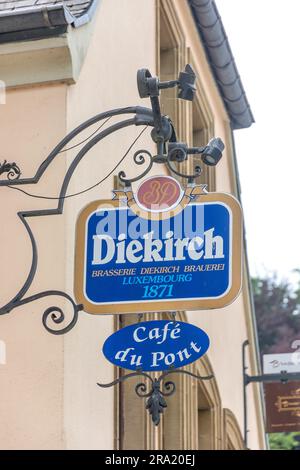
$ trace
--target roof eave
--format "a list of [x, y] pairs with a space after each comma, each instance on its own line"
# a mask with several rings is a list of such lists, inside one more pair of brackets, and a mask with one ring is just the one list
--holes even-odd
[[56, 6], [36, 7], [34, 8], [30, 7], [17, 10], [0, 12], [0, 33], [15, 32], [22, 30], [40, 28], [44, 27], [47, 28], [52, 28], [59, 26], [71, 24], [75, 19], [63, 5], [58, 5]]
[[94, 15], [98, 5], [99, 1], [100, 0], [93, 0], [90, 5], [88, 9], [86, 10], [84, 14], [78, 17], [73, 17], [75, 18], [73, 23], [71, 24], [76, 28], [80, 27], [83, 25], [91, 21]]
[[97, 6], [98, 0], [93, 0], [88, 10], [82, 15], [78, 17], [72, 15], [68, 8], [61, 4], [51, 6], [29, 7], [11, 11], [0, 12], [0, 43], [11, 42], [22, 40], [39, 39], [59, 35], [65, 33], [69, 24], [76, 29], [91, 21]]
[[225, 107], [230, 119], [232, 129], [240, 129], [250, 127], [254, 122], [254, 118], [242, 83], [239, 75], [231, 49], [219, 14], [216, 6], [214, 0], [189, 0], [190, 7], [210, 65], [217, 85]]

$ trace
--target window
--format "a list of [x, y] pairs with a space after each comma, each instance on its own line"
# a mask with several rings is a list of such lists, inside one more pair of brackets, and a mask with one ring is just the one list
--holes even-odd
[[225, 437], [225, 450], [241, 450], [245, 448], [244, 444], [239, 425], [234, 415], [231, 410], [224, 408], [224, 423], [225, 433], [224, 431]]
[[198, 386], [197, 402], [198, 415], [197, 413], [198, 421], [198, 437], [197, 448], [200, 450], [212, 450], [214, 446], [213, 445], [213, 414], [211, 406], [207, 398], [201, 382]]
[[[212, 122], [209, 121], [209, 117], [206, 117], [202, 108], [201, 101], [197, 95], [191, 105], [192, 108], [191, 113], [191, 119], [192, 123], [191, 128], [191, 146], [198, 147], [205, 146], [213, 135], [213, 127]], [[215, 191], [215, 167], [211, 167], [204, 165], [201, 159], [201, 155], [194, 155], [192, 159], [192, 166], [191, 171], [194, 172], [194, 168], [198, 165], [201, 167], [202, 171], [200, 176], [196, 180], [196, 184], [207, 184], [209, 192]]]

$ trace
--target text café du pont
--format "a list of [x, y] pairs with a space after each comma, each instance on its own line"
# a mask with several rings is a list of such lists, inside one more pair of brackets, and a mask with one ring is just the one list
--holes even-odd
[[[160, 368], [162, 364], [165, 366], [171, 367], [177, 360], [178, 364], [190, 359], [194, 354], [197, 358], [202, 348], [203, 347], [192, 340], [188, 341], [187, 346], [181, 349], [176, 350], [176, 343], [181, 337], [181, 328], [179, 323], [169, 321], [161, 328], [153, 328], [149, 330], [143, 325], [138, 326], [134, 329], [132, 337], [133, 343], [137, 345], [142, 344], [152, 343], [156, 345], [151, 348], [158, 348], [158, 350], [154, 350], [148, 351], [147, 346], [143, 351], [143, 355], [136, 354], [135, 347], [129, 347], [125, 349], [120, 349], [115, 355], [115, 359], [119, 361], [121, 366], [126, 368], [126, 363], [130, 363], [130, 366], [143, 367], [143, 359], [145, 359], [147, 363], [150, 363], [153, 370]], [[172, 352], [167, 353], [163, 350], [163, 344], [167, 341], [171, 341], [175, 344], [172, 348]], [[162, 349], [159, 349], [160, 345], [162, 345]]]

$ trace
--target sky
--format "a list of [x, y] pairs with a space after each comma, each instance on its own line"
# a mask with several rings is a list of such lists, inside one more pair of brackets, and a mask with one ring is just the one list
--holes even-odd
[[282, 278], [296, 279], [292, 271], [300, 266], [300, 119], [300, 30], [299, 26], [300, 0], [215, 0], [229, 41], [244, 88], [256, 122], [250, 128], [234, 131], [242, 190], [242, 194], [250, 270], [252, 275], [275, 271]]

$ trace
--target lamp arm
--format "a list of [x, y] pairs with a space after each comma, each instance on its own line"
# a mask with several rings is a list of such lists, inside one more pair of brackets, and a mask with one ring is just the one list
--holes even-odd
[[153, 114], [151, 109], [138, 106], [132, 106], [130, 107], [126, 107], [110, 110], [96, 115], [82, 123], [65, 136], [54, 148], [43, 162], [41, 163], [34, 176], [27, 178], [0, 180], [0, 186], [22, 185], [29, 184], [37, 184], [49, 166], [57, 156], [65, 147], [68, 143], [83, 131], [102, 120], [119, 115], [130, 114], [135, 114], [135, 125], [142, 125], [145, 123], [153, 127]]

